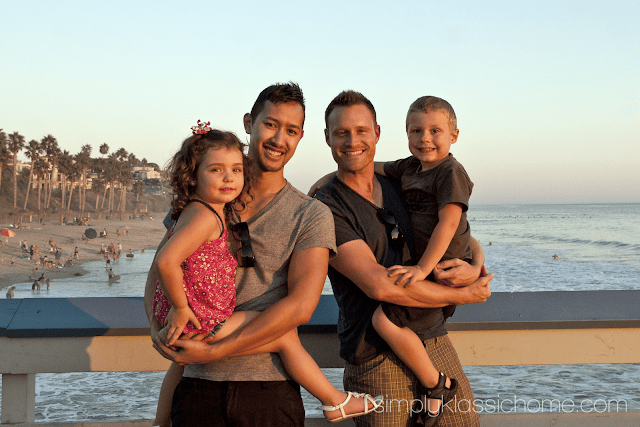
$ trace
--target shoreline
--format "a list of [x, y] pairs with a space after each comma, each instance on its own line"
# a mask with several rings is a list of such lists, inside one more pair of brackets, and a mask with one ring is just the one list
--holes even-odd
[[[155, 250], [166, 231], [162, 223], [163, 214], [152, 214], [144, 219], [112, 220], [91, 220], [90, 225], [81, 226], [75, 225], [62, 225], [58, 222], [48, 222], [41, 224], [37, 222], [23, 223], [28, 228], [20, 230], [8, 224], [0, 224], [0, 229], [7, 228], [17, 234], [13, 237], [0, 236], [4, 247], [0, 246], [0, 292], [16, 284], [32, 282], [43, 273], [53, 282], [57, 279], [86, 275], [87, 271], [82, 267], [85, 262], [102, 260], [101, 248], [113, 243], [115, 248], [121, 243], [123, 258], [130, 250], [134, 253], [143, 250]], [[70, 256], [63, 255], [60, 260], [63, 265], [70, 257], [73, 261], [73, 265], [49, 270], [42, 264], [36, 262], [46, 254], [49, 260], [55, 260], [55, 254], [49, 251], [49, 241], [50, 237], [61, 250]], [[38, 246], [39, 254], [34, 256], [32, 260], [23, 255], [20, 245], [21, 240], [26, 240], [28, 246], [33, 245]], [[83, 239], [86, 228], [92, 228], [99, 232], [106, 228], [108, 234], [106, 238]], [[74, 248], [78, 248], [79, 259], [73, 259]], [[117, 230], [120, 230], [121, 235], [118, 241]]]

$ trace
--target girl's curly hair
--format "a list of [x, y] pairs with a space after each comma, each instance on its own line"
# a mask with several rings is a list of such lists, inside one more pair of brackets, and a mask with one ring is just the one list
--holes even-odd
[[177, 220], [183, 210], [195, 194], [196, 186], [191, 184], [196, 181], [198, 169], [206, 152], [211, 148], [216, 149], [222, 148], [237, 149], [242, 153], [243, 161], [244, 188], [237, 199], [225, 205], [225, 213], [228, 218], [232, 210], [239, 206], [241, 211], [252, 198], [250, 192], [252, 177], [252, 161], [244, 152], [245, 146], [234, 133], [213, 129], [205, 133], [193, 135], [184, 140], [180, 149], [169, 162], [167, 167], [170, 177], [170, 183], [173, 190], [172, 211], [171, 218]]

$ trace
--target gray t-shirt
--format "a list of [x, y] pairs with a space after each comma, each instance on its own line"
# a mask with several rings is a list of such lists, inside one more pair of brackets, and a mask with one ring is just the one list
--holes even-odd
[[447, 204], [452, 203], [460, 204], [463, 210], [458, 227], [442, 259], [446, 260], [458, 258], [469, 261], [472, 257], [470, 242], [470, 229], [466, 216], [473, 185], [463, 166], [449, 153], [442, 163], [431, 169], [422, 171], [420, 161], [413, 156], [384, 164], [385, 175], [401, 181], [402, 190], [410, 213], [417, 260], [425, 252], [431, 236], [438, 222], [438, 211]]
[[[316, 247], [325, 247], [330, 249], [330, 257], [335, 256], [336, 249], [333, 217], [330, 210], [322, 203], [309, 197], [297, 190], [287, 182], [284, 188], [259, 212], [248, 221], [250, 238], [256, 261], [254, 267], [238, 268], [236, 274], [237, 300], [236, 311], [262, 311], [288, 294], [287, 281], [290, 257], [295, 251]], [[256, 355], [232, 357], [202, 365], [190, 365], [185, 368], [184, 376], [215, 381], [276, 381], [290, 379], [277, 354], [260, 354]], [[236, 217], [232, 222], [239, 222]]]

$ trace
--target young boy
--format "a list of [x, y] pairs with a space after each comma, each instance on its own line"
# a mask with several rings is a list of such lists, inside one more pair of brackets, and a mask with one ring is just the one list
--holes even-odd
[[[458, 258], [467, 261], [471, 260], [470, 231], [466, 216], [469, 199], [473, 185], [461, 164], [457, 162], [449, 152], [450, 146], [456, 142], [459, 134], [455, 112], [449, 103], [437, 97], [425, 96], [412, 103], [407, 114], [406, 127], [411, 157], [387, 163], [375, 162], [375, 172], [387, 176], [401, 180], [402, 190], [408, 204], [416, 253], [422, 255], [416, 266], [393, 266], [388, 268], [389, 277], [398, 277], [395, 283], [406, 286], [428, 277], [437, 263], [442, 260]], [[441, 412], [440, 407], [454, 397], [458, 381], [448, 378], [434, 367], [419, 337], [423, 331], [412, 329], [412, 323], [427, 316], [443, 316], [443, 310], [405, 307], [384, 303], [376, 311], [373, 317], [374, 328], [418, 378], [424, 388], [422, 394], [427, 398], [428, 412], [424, 417], [425, 425], [434, 425]]]

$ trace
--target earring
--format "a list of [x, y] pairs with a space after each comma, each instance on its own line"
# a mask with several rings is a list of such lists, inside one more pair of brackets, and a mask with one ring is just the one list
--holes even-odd
[[196, 182], [195, 181], [191, 181], [190, 184], [192, 186], [196, 186]]

